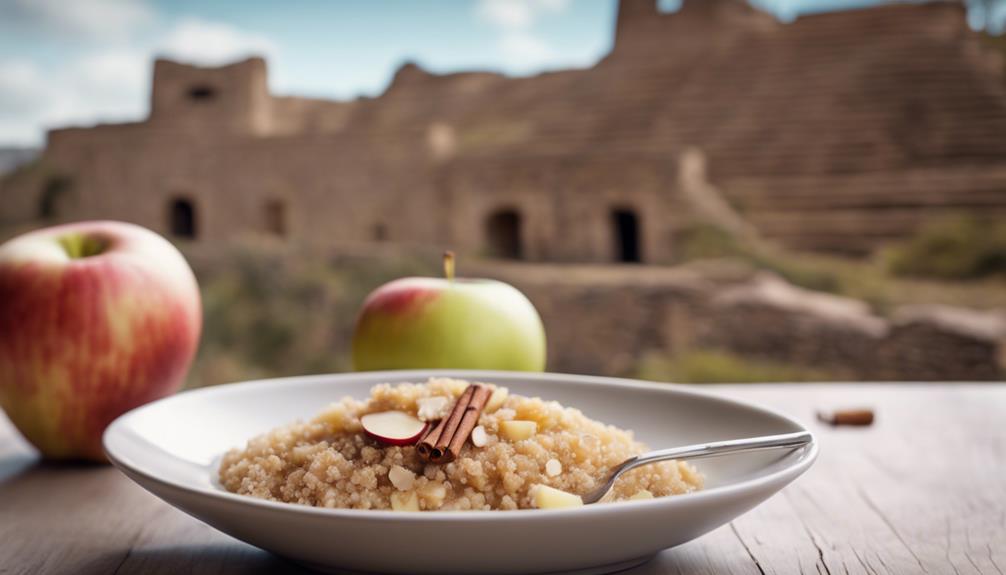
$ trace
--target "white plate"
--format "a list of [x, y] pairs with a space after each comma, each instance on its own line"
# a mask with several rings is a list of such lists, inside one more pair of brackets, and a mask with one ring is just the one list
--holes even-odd
[[323, 406], [348, 394], [363, 399], [375, 383], [422, 381], [435, 374], [507, 385], [514, 393], [541, 397], [581, 409], [587, 416], [631, 430], [652, 448], [804, 430], [797, 421], [770, 410], [683, 386], [574, 375], [439, 370], [359, 373], [276, 379], [206, 388], [179, 394], [133, 410], [114, 421], [104, 434], [104, 446], [112, 462], [137, 483], [172, 505], [241, 540], [314, 568], [394, 573], [542, 573], [566, 571], [611, 572], [643, 561], [661, 550], [686, 542], [726, 523], [760, 503], [808, 469], [817, 455], [817, 442], [796, 451], [759, 452], [696, 461], [707, 480], [705, 491], [651, 500], [596, 505], [570, 510], [546, 510], [408, 513], [362, 510], [333, 510], [265, 501], [230, 493], [217, 486], [215, 463], [222, 453], [271, 428], [315, 415]]

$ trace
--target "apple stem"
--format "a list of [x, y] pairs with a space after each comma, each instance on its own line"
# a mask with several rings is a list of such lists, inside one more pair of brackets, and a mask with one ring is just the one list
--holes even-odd
[[443, 257], [445, 278], [453, 282], [455, 275], [455, 254], [451, 251], [445, 251]]
[[106, 242], [102, 239], [98, 237], [81, 234], [69, 234], [60, 238], [59, 242], [67, 254], [72, 259], [78, 259], [85, 258], [101, 254], [106, 249]]

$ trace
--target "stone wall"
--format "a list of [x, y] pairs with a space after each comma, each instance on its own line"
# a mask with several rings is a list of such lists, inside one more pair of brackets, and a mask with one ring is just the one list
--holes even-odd
[[[115, 217], [167, 233], [180, 197], [199, 223], [196, 242], [215, 243], [282, 226], [285, 240], [333, 249], [360, 242], [389, 242], [407, 245], [449, 245], [470, 253], [500, 252], [500, 245], [521, 244], [520, 258], [554, 262], [672, 261], [676, 233], [692, 220], [678, 162], [684, 152], [698, 148], [708, 160], [708, 179], [762, 235], [789, 247], [861, 254], [910, 235], [924, 223], [962, 211], [996, 219], [1006, 216], [1006, 91], [999, 54], [984, 49], [979, 33], [969, 29], [961, 2], [906, 3], [808, 16], [783, 24], [741, 0], [688, 0], [675, 12], [662, 12], [655, 0], [620, 1], [613, 50], [594, 66], [518, 77], [478, 71], [438, 75], [411, 63], [401, 66], [383, 95], [342, 102], [272, 95], [268, 90], [266, 61], [257, 58], [209, 69], [159, 59], [154, 66], [150, 116], [139, 123], [52, 130], [34, 173], [0, 180], [0, 224], [22, 225], [50, 211], [49, 221]], [[502, 209], [517, 217], [508, 241], [491, 242], [490, 224]], [[56, 210], [42, 209], [48, 191], [67, 181]], [[269, 224], [282, 203], [283, 226]]]

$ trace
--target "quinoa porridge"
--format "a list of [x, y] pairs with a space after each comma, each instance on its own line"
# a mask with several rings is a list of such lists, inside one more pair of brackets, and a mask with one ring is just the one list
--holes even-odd
[[[423, 384], [377, 385], [365, 402], [346, 398], [330, 405], [310, 421], [293, 423], [250, 440], [245, 448], [230, 450], [221, 461], [220, 482], [230, 492], [277, 501], [333, 508], [413, 510], [499, 510], [573, 506], [579, 503], [579, 495], [591, 490], [609, 468], [647, 449], [627, 431], [586, 418], [579, 410], [550, 401], [507, 393], [506, 388], [446, 378], [433, 378]], [[673, 461], [649, 465], [630, 471], [620, 478], [604, 501], [668, 496], [702, 489], [702, 477], [689, 463]], [[374, 428], [408, 429], [409, 421], [422, 428], [415, 437], [394, 437], [394, 433], [374, 433]]]

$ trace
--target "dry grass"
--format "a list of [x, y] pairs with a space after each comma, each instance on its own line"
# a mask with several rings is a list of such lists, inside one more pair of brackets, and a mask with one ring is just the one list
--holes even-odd
[[433, 272], [425, 260], [397, 257], [339, 261], [269, 249], [260, 245], [239, 245], [224, 253], [208, 258], [191, 258], [201, 286], [205, 324], [200, 350], [189, 379], [189, 387], [196, 387], [255, 378], [346, 371], [351, 369], [349, 358], [353, 324], [364, 299], [371, 290], [391, 279], [409, 275], [429, 275]]
[[640, 363], [636, 377], [647, 380], [683, 383], [746, 383], [831, 381], [848, 380], [848, 376], [823, 370], [760, 359], [749, 358], [723, 351], [695, 349], [686, 351], [670, 357], [654, 354], [647, 355]]
[[[766, 242], [755, 245], [741, 243], [725, 232], [708, 226], [696, 226], [685, 231], [679, 240], [679, 256], [682, 263], [714, 258], [735, 260], [752, 269], [765, 269], [777, 273], [789, 281], [805, 288], [829, 292], [866, 301], [879, 313], [885, 313], [895, 306], [907, 304], [938, 303], [983, 309], [1006, 307], [1006, 282], [1003, 275], [994, 271], [984, 278], [956, 279], [900, 276], [892, 273], [890, 261], [892, 250], [872, 260], [858, 260], [820, 254], [794, 252]], [[958, 258], [964, 258], [963, 252], [998, 253], [981, 242], [971, 241], [970, 236], [961, 242], [966, 246], [958, 249]], [[996, 261], [994, 256], [973, 256], [971, 261], [978, 262]], [[924, 250], [911, 249], [914, 258], [925, 258]], [[916, 239], [904, 244], [911, 246], [922, 240]]]

